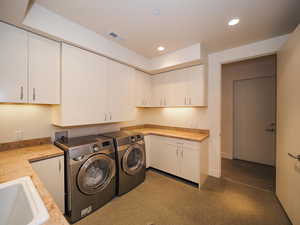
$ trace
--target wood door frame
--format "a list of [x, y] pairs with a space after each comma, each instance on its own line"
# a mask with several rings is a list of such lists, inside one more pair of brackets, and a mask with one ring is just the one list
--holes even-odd
[[[237, 107], [236, 100], [237, 102], [237, 97], [236, 92], [237, 94], [236, 86], [238, 82], [245, 81], [260, 79], [271, 78], [273, 78], [275, 81], [275, 122], [277, 125], [277, 117], [276, 104], [277, 96], [276, 91], [277, 89], [276, 74], [272, 74], [274, 75], [269, 75], [259, 76], [251, 78], [242, 79], [233, 81], [233, 105], [233, 136], [232, 134], [233, 142], [233, 150], [232, 159], [237, 159], [237, 152], [238, 152], [237, 148], [238, 144], [237, 123], [237, 114], [236, 116]], [[274, 165], [276, 168], [276, 135], [274, 135], [275, 137], [274, 142], [274, 161], [275, 161]]]

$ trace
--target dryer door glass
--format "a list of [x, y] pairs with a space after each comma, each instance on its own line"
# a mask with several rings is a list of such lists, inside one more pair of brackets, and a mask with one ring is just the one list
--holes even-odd
[[133, 175], [140, 171], [145, 165], [145, 150], [143, 145], [136, 144], [131, 146], [130, 146], [125, 153], [123, 157], [122, 163], [123, 169], [127, 174], [132, 175]]
[[78, 186], [81, 192], [85, 194], [90, 194], [88, 195], [94, 194], [104, 189], [110, 183], [112, 179], [115, 175], [115, 163], [113, 159], [107, 156], [102, 154], [98, 154], [91, 157], [83, 164], [79, 171], [77, 179]]

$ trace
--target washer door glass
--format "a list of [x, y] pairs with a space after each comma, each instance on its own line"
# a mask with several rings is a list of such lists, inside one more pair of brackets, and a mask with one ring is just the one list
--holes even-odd
[[88, 195], [94, 194], [104, 189], [110, 183], [116, 172], [115, 165], [115, 161], [111, 158], [103, 154], [99, 154], [91, 157], [83, 164], [79, 171], [77, 179], [78, 186], [81, 192], [85, 194], [90, 194]]
[[136, 144], [131, 146], [126, 150], [126, 151], [123, 157], [122, 163], [123, 169], [127, 174], [132, 175], [136, 174], [138, 172], [144, 167], [145, 161], [145, 150], [143, 145]]

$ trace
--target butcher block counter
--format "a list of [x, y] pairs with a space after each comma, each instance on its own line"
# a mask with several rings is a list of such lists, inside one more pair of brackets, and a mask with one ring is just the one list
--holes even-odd
[[148, 124], [144, 125], [134, 126], [122, 128], [122, 130], [128, 130], [144, 134], [145, 135], [154, 135], [178, 138], [191, 141], [201, 142], [207, 138], [209, 137], [209, 131], [207, 130], [195, 129], [186, 128], [172, 127], [167, 126], [151, 125]]
[[48, 211], [50, 219], [44, 225], [67, 225], [69, 224], [65, 219], [62, 213], [45, 187], [33, 169], [30, 163], [32, 161], [50, 158], [58, 156], [63, 155], [63, 151], [51, 144], [45, 144], [41, 145], [14, 149], [0, 152], [0, 183], [11, 181], [24, 176], [29, 176], [32, 180], [36, 188]]

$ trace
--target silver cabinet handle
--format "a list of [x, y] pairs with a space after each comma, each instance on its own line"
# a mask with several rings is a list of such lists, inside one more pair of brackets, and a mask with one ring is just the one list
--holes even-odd
[[185, 97], [184, 103], [186, 106], [186, 95]]
[[37, 100], [36, 99], [36, 91], [34, 87], [33, 89], [33, 101]]
[[296, 156], [290, 153], [288, 153], [289, 156], [299, 161], [300, 161], [300, 155], [298, 155]]
[[265, 131], [268, 132], [275, 132], [275, 128], [266, 128]]
[[183, 148], [181, 151], [181, 156], [183, 159]]
[[23, 86], [21, 86], [20, 91], [20, 100], [23, 100], [24, 96], [23, 90]]
[[111, 112], [109, 112], [110, 120], [112, 120], [112, 116]]
[[105, 122], [107, 119], [107, 115], [108, 114], [104, 113], [104, 118]]

